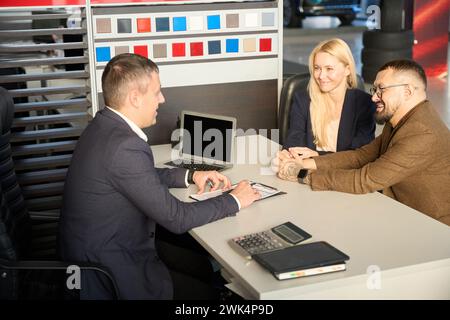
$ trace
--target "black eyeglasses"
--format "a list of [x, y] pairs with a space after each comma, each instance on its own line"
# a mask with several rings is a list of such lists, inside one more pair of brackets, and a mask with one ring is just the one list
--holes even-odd
[[394, 84], [396, 85], [391, 85], [383, 87], [377, 86], [376, 88], [375, 86], [371, 88], [370, 89], [369, 91], [372, 96], [375, 94], [377, 94], [378, 98], [381, 98], [382, 96], [382, 94], [386, 89], [394, 87], [405, 86], [410, 85], [408, 84]]

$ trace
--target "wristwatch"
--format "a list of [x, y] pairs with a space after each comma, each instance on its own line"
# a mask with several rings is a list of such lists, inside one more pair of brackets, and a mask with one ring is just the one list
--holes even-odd
[[195, 172], [195, 170], [188, 170], [188, 174], [187, 178], [188, 184], [193, 184], [195, 183], [193, 179], [193, 176]]
[[299, 183], [304, 184], [305, 184], [305, 180], [303, 180], [307, 177], [308, 173], [308, 170], [306, 169], [301, 169], [298, 174], [297, 176], [298, 180]]

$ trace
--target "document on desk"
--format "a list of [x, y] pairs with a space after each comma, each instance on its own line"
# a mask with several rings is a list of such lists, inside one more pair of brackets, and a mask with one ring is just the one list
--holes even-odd
[[[251, 186], [255, 189], [258, 190], [262, 197], [258, 200], [262, 200], [273, 196], [279, 195], [286, 194], [286, 192], [281, 191], [275, 188], [261, 183], [255, 182], [250, 182]], [[220, 195], [224, 193], [230, 193], [237, 185], [238, 184], [234, 184], [230, 189], [226, 191], [222, 191], [221, 189], [200, 194], [194, 194], [190, 195], [190, 199], [191, 198], [198, 201], [202, 201], [208, 199], [213, 198]]]

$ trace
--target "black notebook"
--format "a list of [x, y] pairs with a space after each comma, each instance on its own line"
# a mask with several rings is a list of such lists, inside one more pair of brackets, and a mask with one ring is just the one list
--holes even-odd
[[[259, 263], [268, 270], [278, 279], [284, 279], [335, 271], [345, 270], [345, 261], [349, 260], [349, 256], [324, 241], [320, 241], [301, 245], [294, 246], [279, 250], [253, 255], [253, 259]], [[337, 268], [331, 268], [333, 265]], [[329, 266], [330, 268], [323, 268]]]

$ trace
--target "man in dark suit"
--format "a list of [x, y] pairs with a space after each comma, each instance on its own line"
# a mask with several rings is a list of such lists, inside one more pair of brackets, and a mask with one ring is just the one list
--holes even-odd
[[[235, 215], [240, 209], [248, 206], [261, 196], [244, 180], [231, 192], [209, 200], [193, 203], [183, 203], [170, 195], [168, 187], [185, 187], [194, 182], [202, 191], [207, 183], [212, 182], [216, 190], [222, 182], [225, 187], [230, 187], [229, 179], [217, 172], [190, 172], [183, 169], [159, 169], [154, 167], [153, 154], [147, 142], [147, 138], [141, 129], [155, 124], [159, 104], [165, 101], [161, 91], [158, 67], [151, 61], [135, 54], [123, 54], [115, 57], [107, 64], [102, 77], [102, 85], [106, 108], [97, 113], [78, 141], [66, 179], [60, 229], [62, 258], [69, 260], [96, 262], [107, 266], [111, 271], [118, 285], [121, 298], [130, 299], [161, 299], [182, 298], [205, 298], [204, 292], [199, 294], [203, 285], [176, 272], [170, 272], [159, 258], [155, 249], [154, 238], [155, 222], [175, 233], [183, 233], [195, 227], [226, 217]], [[107, 299], [111, 297], [106, 285], [96, 273], [82, 273], [81, 299]], [[181, 288], [186, 297], [177, 293], [177, 288]]]

